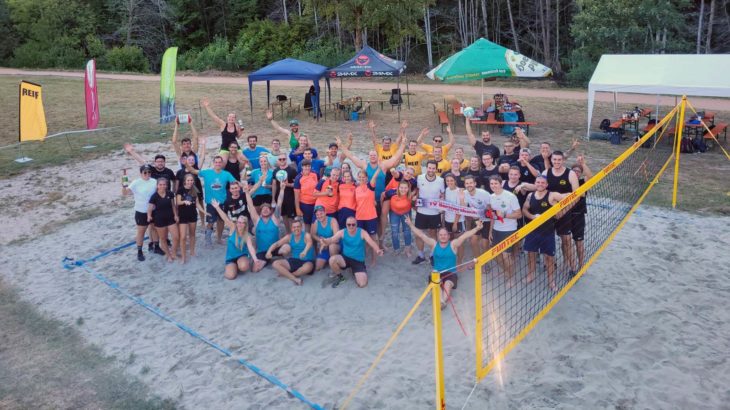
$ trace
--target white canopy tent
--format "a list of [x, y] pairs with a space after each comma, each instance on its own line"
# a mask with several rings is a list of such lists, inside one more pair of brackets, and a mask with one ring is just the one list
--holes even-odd
[[723, 97], [730, 97], [730, 54], [692, 54], [688, 55], [666, 54], [654, 54], [650, 55], [603, 55], [600, 60], [589, 83], [588, 92], [588, 128], [587, 135], [589, 136], [596, 92], [631, 93], [661, 95], [677, 95]]

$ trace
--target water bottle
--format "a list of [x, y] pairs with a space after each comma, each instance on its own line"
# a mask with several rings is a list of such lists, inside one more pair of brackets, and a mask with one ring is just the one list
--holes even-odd
[[333, 197], [333, 188], [331, 185], [327, 187], [327, 194], [329, 197]]
[[123, 169], [122, 180], [122, 184], [123, 188], [127, 188], [129, 185], [129, 178], [127, 174], [127, 169], [125, 168]]

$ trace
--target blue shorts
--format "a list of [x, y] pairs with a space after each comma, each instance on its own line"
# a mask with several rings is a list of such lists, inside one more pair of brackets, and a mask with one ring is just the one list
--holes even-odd
[[314, 209], [315, 205], [313, 204], [308, 204], [300, 203], [300, 208], [303, 214], [302, 218], [303, 216], [304, 223], [308, 225], [312, 223], [315, 217], [314, 214]]
[[379, 219], [375, 218], [374, 219], [366, 220], [357, 220], [357, 226], [368, 233], [369, 234], [374, 234], [377, 232], [378, 224], [378, 220]]
[[326, 261], [328, 261], [330, 257], [329, 247], [325, 247], [317, 254], [316, 258], [318, 259], [322, 259]]
[[523, 247], [526, 252], [538, 252], [550, 256], [555, 256], [555, 237], [554, 230], [546, 233], [532, 232], [526, 236]]
[[341, 229], [346, 226], [345, 223], [348, 217], [355, 217], [355, 210], [345, 207], [344, 207], [338, 210], [338, 222], [339, 226]]

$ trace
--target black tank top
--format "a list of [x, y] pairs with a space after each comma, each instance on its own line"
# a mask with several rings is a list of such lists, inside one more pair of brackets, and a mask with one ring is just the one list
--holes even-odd
[[[587, 193], [580, 197], [580, 198], [574, 207], [572, 208], [571, 212], [575, 214], [586, 214], [587, 212], [587, 206], [586, 197]], [[580, 179], [579, 182], [579, 186], [581, 186], [585, 183], [585, 179]]]
[[221, 141], [221, 145], [220, 149], [227, 151], [232, 141], [233, 142], [237, 142], [238, 130], [238, 126], [234, 124], [234, 131], [229, 133], [228, 129], [228, 125], [227, 124], [221, 132], [222, 139]]
[[506, 181], [503, 181], [503, 189], [504, 189], [516, 195], [521, 210], [525, 202], [527, 195], [526, 193], [517, 193], [515, 192], [515, 188], [520, 185], [519, 181], [518, 184], [514, 186], [510, 186], [508, 180], [504, 180]]
[[553, 192], [562, 193], [568, 193], [572, 192], [572, 187], [570, 183], [569, 176], [571, 170], [566, 167], [562, 175], [557, 176], [553, 174], [553, 168], [549, 169], [547, 173], [548, 190]]
[[[550, 191], [545, 191], [545, 196], [541, 199], [536, 198], [536, 191], [530, 196], [528, 208], [529, 212], [534, 215], [542, 214], [548, 210], [551, 206], [549, 202], [549, 197]], [[550, 218], [550, 219], [546, 221], [538, 228], [534, 232], [542, 234], [549, 233], [554, 230], [554, 218]]]
[[226, 162], [224, 169], [233, 175], [233, 176], [236, 180], [240, 182], [240, 177], [241, 167], [240, 169], [241, 161], [231, 162], [230, 159]]

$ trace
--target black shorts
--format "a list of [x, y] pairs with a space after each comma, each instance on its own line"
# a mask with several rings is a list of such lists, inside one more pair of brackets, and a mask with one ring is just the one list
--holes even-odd
[[481, 236], [481, 238], [488, 240], [489, 239], [490, 221], [481, 221], [483, 222], [483, 226], [481, 230], [477, 233]]
[[266, 265], [268, 265], [272, 262], [274, 257], [280, 257], [279, 248], [278, 248], [272, 252], [272, 258], [270, 259], [266, 258], [266, 251], [258, 252], [256, 254], [257, 259], [266, 262]]
[[296, 217], [296, 209], [293, 198], [292, 199], [291, 201], [287, 201], [286, 195], [282, 204], [281, 209], [281, 213], [282, 217], [292, 218]]
[[247, 258], [248, 260], [249, 256], [247, 255], [242, 255], [238, 257], [226, 260], [226, 265], [231, 264], [235, 264], [237, 265], [238, 260], [241, 258]]
[[271, 204], [272, 200], [272, 195], [270, 194], [262, 194], [264, 195], [259, 195], [252, 197], [254, 206], [260, 206], [264, 204], [265, 203]]
[[416, 216], [415, 223], [416, 228], [421, 229], [437, 229], [441, 227], [441, 218], [440, 214], [432, 215], [427, 215], [416, 212]]
[[572, 221], [571, 223], [572, 214], [568, 214], [559, 219], [555, 219], [555, 229], [558, 236], [566, 236], [571, 234], [571, 229]]
[[141, 212], [135, 211], [135, 222], [137, 226], [145, 226], [145, 227], [149, 225], [149, 223], [147, 219], [147, 213], [143, 213]]
[[585, 234], [585, 214], [581, 213], [575, 213], [570, 215], [571, 221], [571, 229], [572, 237], [574, 241], [583, 241]]
[[452, 222], [444, 221], [444, 228], [450, 233], [463, 233], [465, 230], [465, 226], [463, 221], [456, 224], [456, 229], [454, 229], [454, 223]]
[[[287, 258], [287, 262], [289, 263], [290, 267], [290, 271], [293, 272], [299, 269], [303, 266], [308, 262], [311, 263], [311, 261], [302, 260], [294, 258]], [[313, 273], [313, 270], [311, 270], [310, 273]]]
[[345, 269], [349, 268], [352, 270], [353, 274], [357, 272], [363, 272], [367, 273], [367, 269], [365, 263], [348, 257], [344, 255], [343, 254], [343, 258], [346, 264]]
[[218, 213], [214, 207], [210, 204], [206, 204], [206, 213], [207, 211], [206, 219], [206, 223], [212, 224], [217, 222], [220, 219]]
[[[458, 275], [454, 272], [443, 272], [439, 275], [441, 275], [441, 279], [442, 283], [448, 282], [449, 281], [453, 283], [453, 289], [456, 289], [458, 284]], [[427, 283], [431, 284], [431, 279], [430, 274], [427, 279]]]
[[161, 217], [157, 216], [153, 216], [153, 222], [155, 227], [160, 228], [164, 228], [175, 224], [175, 221], [173, 216], [167, 216]]
[[195, 223], [198, 221], [198, 217], [197, 210], [194, 211], [196, 212], [180, 212], [179, 215], [179, 223], [182, 224]]

